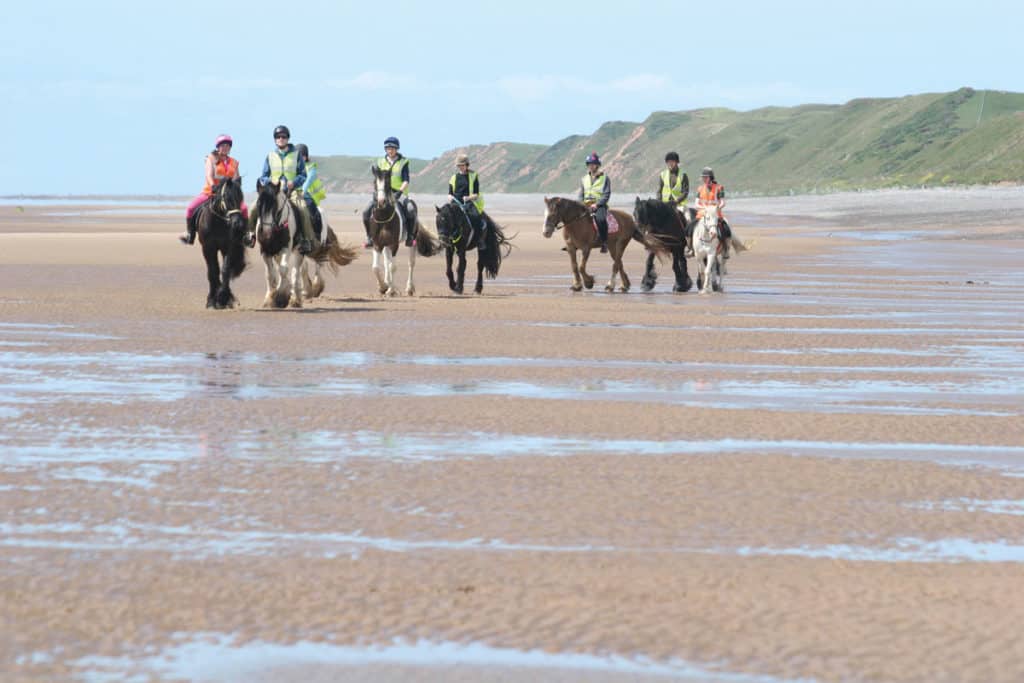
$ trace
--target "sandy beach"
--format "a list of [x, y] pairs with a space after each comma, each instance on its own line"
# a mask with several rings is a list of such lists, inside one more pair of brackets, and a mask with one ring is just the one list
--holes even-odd
[[[2, 681], [768, 681], [1010, 682], [1024, 680], [1024, 384], [1024, 213], [1024, 189], [985, 189], [731, 200], [728, 215], [752, 250], [732, 257], [722, 295], [673, 294], [668, 263], [653, 293], [640, 292], [644, 253], [635, 243], [625, 253], [633, 291], [607, 294], [610, 259], [594, 254], [595, 290], [574, 294], [560, 235], [544, 240], [540, 197], [489, 197], [489, 208], [516, 245], [480, 296], [449, 293], [440, 257], [416, 260], [417, 297], [377, 295], [366, 251], [301, 310], [263, 310], [263, 262], [249, 249], [249, 268], [234, 285], [239, 307], [208, 311], [202, 254], [177, 242], [183, 206], [5, 202], [0, 208], [0, 673]], [[361, 244], [360, 196], [330, 197], [327, 214], [343, 242]], [[407, 255], [399, 253], [397, 279], [405, 283]], [[420, 208], [433, 228], [430, 197]]]

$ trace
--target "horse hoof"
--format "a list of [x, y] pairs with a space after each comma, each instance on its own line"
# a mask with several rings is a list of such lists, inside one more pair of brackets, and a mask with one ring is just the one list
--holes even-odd
[[615, 291], [613, 286], [610, 284], [605, 286], [605, 290], [606, 292], [611, 293]]
[[589, 282], [585, 282], [584, 284], [585, 288], [589, 290], [593, 288], [594, 287], [594, 283], [595, 282], [591, 281]]
[[208, 297], [206, 304], [206, 309], [213, 308], [214, 306], [214, 302], [215, 304], [213, 297]]
[[415, 288], [410, 287], [406, 289], [406, 296], [413, 297], [415, 294]]
[[643, 283], [642, 286], [642, 291], [646, 292], [650, 292], [654, 290], [654, 285], [650, 283]]
[[303, 304], [301, 299], [295, 298], [291, 298], [288, 303], [289, 308], [302, 308]]
[[478, 295], [482, 294], [483, 288], [482, 286], [478, 287], [475, 287], [474, 290], [475, 294], [479, 294]]
[[576, 284], [572, 285], [571, 285], [570, 289], [574, 292], [579, 292], [583, 289], [582, 285]]
[[624, 286], [620, 286], [619, 291], [623, 293], [625, 293], [629, 292], [630, 288], [631, 287], [627, 286], [623, 285]]

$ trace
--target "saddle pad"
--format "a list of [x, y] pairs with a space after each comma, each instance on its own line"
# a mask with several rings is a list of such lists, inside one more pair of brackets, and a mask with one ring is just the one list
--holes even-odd
[[[609, 211], [607, 214], [608, 234], [610, 235], [618, 232], [619, 228], [619, 224], [613, 213]], [[592, 218], [592, 222], [595, 232], [598, 232], [598, 228], [596, 218]]]

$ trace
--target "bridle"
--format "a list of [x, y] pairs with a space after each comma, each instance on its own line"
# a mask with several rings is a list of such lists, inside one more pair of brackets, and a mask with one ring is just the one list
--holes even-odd
[[[585, 206], [583, 213], [572, 219], [561, 218], [560, 211], [556, 211], [556, 217], [559, 218], [558, 222], [552, 225], [545, 224], [546, 228], [550, 227], [552, 233], [556, 230], [564, 227], [569, 224], [576, 222], [590, 215], [590, 211]], [[556, 207], [560, 210], [564, 203], [560, 200], [556, 202]]]
[[[371, 212], [371, 220], [378, 225], [382, 225], [390, 223], [397, 213], [397, 202], [391, 201], [389, 197], [389, 193], [385, 191], [385, 200], [391, 208], [391, 213], [386, 219], [380, 220], [377, 217], [377, 211], [379, 208], [376, 203], [376, 198], [375, 198], [373, 208]], [[375, 183], [385, 183], [384, 177], [375, 177]], [[378, 192], [376, 184], [375, 185], [375, 192]]]

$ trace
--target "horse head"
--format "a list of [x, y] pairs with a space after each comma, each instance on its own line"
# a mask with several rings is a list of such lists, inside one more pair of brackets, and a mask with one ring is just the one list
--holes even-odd
[[242, 180], [238, 178], [229, 178], [218, 185], [214, 195], [215, 207], [218, 213], [226, 217], [228, 223], [233, 233], [244, 229], [245, 221], [242, 215], [241, 208], [244, 198], [242, 187]]
[[716, 204], [712, 204], [703, 208], [703, 215], [700, 221], [701, 237], [699, 238], [706, 242], [718, 237], [719, 208]]
[[260, 186], [258, 194], [258, 201], [260, 220], [261, 224], [266, 230], [271, 231], [275, 229], [281, 221], [287, 199], [285, 193], [281, 191], [279, 185], [275, 183], [267, 183]]
[[650, 226], [648, 217], [647, 204], [636, 195], [633, 214], [634, 220], [638, 227], [645, 229]]
[[371, 165], [371, 171], [374, 177], [374, 191], [376, 202], [378, 208], [385, 208], [393, 203], [392, 196], [391, 175], [391, 171], [379, 168], [377, 165]]
[[560, 227], [564, 223], [561, 216], [562, 208], [562, 199], [557, 197], [548, 198], [544, 196], [545, 210], [543, 236], [548, 239], [553, 235], [554, 231]]

